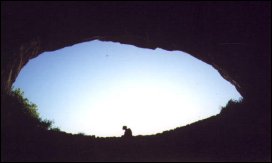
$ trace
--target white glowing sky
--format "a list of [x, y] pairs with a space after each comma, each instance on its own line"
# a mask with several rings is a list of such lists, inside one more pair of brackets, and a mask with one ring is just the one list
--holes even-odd
[[133, 135], [146, 135], [153, 134], [178, 127], [220, 113], [220, 107], [225, 105], [229, 99], [239, 99], [241, 96], [231, 84], [223, 79], [216, 70], [209, 65], [185, 53], [178, 51], [167, 51], [160, 49], [153, 50], [149, 49], [143, 49], [130, 45], [108, 42], [96, 41], [87, 42], [68, 47], [52, 52], [47, 52], [32, 60], [23, 68], [13, 86], [23, 89], [27, 98], [38, 105], [41, 118], [53, 120], [56, 126], [62, 130], [67, 132], [74, 133], [82, 132], [88, 135], [105, 136], [121, 136], [123, 133], [122, 126], [126, 125], [133, 130]]

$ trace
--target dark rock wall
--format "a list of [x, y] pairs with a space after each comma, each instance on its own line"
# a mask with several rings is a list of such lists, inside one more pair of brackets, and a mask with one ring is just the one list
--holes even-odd
[[271, 36], [271, 25], [270, 21], [271, 17], [271, 2], [166, 2], [144, 3], [136, 2], [132, 3], [122, 2], [80, 2], [1, 2], [1, 93], [8, 93], [18, 74], [24, 65], [32, 58], [36, 57], [43, 52], [55, 50], [78, 43], [95, 39], [113, 41], [127, 44], [131, 44], [140, 47], [155, 49], [157, 47], [168, 50], [178, 50], [186, 52], [199, 59], [211, 65], [218, 70], [223, 77], [234, 85], [244, 98], [256, 98], [271, 105], [270, 99], [271, 95]]

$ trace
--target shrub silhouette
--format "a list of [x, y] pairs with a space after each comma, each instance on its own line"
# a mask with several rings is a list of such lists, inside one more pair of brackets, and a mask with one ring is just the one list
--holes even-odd
[[86, 136], [86, 134], [82, 132], [80, 132], [75, 135], [82, 136]]
[[51, 128], [50, 130], [57, 132], [58, 132], [62, 131], [57, 127], [53, 127], [55, 128]]
[[26, 109], [24, 111], [26, 112], [24, 113], [33, 117], [33, 118], [40, 119], [39, 114], [37, 109], [37, 105], [31, 102], [26, 98], [24, 96], [24, 92], [19, 88], [15, 89], [13, 89], [11, 93], [12, 93], [12, 95], [16, 97], [18, 100], [19, 101], [24, 105]]
[[47, 130], [52, 128], [53, 122], [53, 121], [47, 119], [43, 120], [42, 119], [39, 114], [37, 105], [31, 102], [26, 98], [24, 96], [24, 92], [19, 88], [15, 88], [17, 89], [12, 89], [12, 90], [9, 95], [4, 98], [8, 101], [14, 101], [8, 105], [10, 106], [8, 106], [4, 108], [6, 109], [1, 111], [4, 112], [5, 117], [4, 118], [4, 122], [7, 126], [6, 127], [15, 129], [20, 130], [38, 128], [45, 129]]
[[229, 100], [225, 107], [222, 107], [220, 113], [221, 114], [232, 114], [232, 112], [236, 112], [235, 109], [238, 109], [241, 105], [243, 103], [243, 99], [242, 98], [238, 100], [232, 100], [234, 99]]

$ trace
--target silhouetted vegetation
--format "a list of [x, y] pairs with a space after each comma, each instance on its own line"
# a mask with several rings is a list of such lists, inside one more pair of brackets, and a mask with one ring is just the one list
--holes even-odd
[[235, 113], [235, 110], [233, 110], [240, 106], [239, 104], [241, 104], [243, 100], [242, 98], [238, 100], [232, 100], [234, 99], [229, 100], [225, 107], [222, 107], [221, 110], [220, 114], [223, 114], [227, 112], [231, 112], [234, 111]]
[[80, 132], [75, 135], [79, 136], [85, 136], [85, 133], [81, 132]]
[[54, 131], [59, 132], [62, 131], [57, 127], [55, 127], [50, 130]]
[[[20, 108], [18, 109], [7, 110], [10, 111], [14, 111], [14, 113], [9, 113], [9, 115], [16, 114], [20, 115], [21, 113], [21, 118], [25, 118], [28, 119], [29, 123], [30, 126], [35, 127], [46, 129], [51, 129], [53, 124], [53, 121], [45, 119], [43, 121], [38, 112], [38, 108], [37, 105], [31, 102], [26, 98], [24, 96], [24, 92], [19, 88], [16, 89], [12, 89], [11, 96], [11, 98], [13, 98], [17, 100], [18, 101], [18, 105], [22, 106], [17, 108]], [[19, 113], [16, 113], [17, 112]]]
[[17, 92], [2, 96], [1, 111], [1, 155], [2, 161], [271, 161], [271, 142], [270, 138], [271, 129], [264, 117], [265, 112], [258, 112], [263, 105], [257, 105], [255, 101], [244, 100], [236, 101], [230, 101], [222, 110], [220, 114], [194, 123], [158, 134], [149, 136], [135, 136], [129, 142], [119, 137], [101, 138], [85, 135], [84, 133], [74, 134], [69, 134], [61, 131], [57, 128], [52, 128], [48, 131], [52, 124], [50, 121], [43, 121], [39, 118], [36, 106], [23, 98], [21, 92]]

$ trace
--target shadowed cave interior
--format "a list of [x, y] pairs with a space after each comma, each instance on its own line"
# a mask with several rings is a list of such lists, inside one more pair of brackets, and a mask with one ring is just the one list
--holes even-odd
[[[65, 2], [3, 2], [1, 6], [1, 157], [2, 161], [271, 161], [271, 43], [270, 36], [271, 2], [203, 2], [191, 3], [187, 2], [177, 3], [172, 2], [166, 3], [123, 3], [115, 2], [109, 3]], [[159, 47], [163, 49], [184, 51], [213, 66], [224, 78], [232, 83], [243, 97], [243, 101], [239, 103], [231, 103], [218, 115], [174, 130], [151, 136], [143, 136], [135, 137], [131, 140], [124, 140], [116, 138], [96, 138], [79, 135], [73, 135], [55, 131], [49, 131], [34, 125], [32, 120], [17, 111], [24, 108], [24, 103], [11, 93], [11, 86], [22, 68], [29, 60], [45, 51], [50, 51], [93, 39], [113, 41], [153, 49]]]

